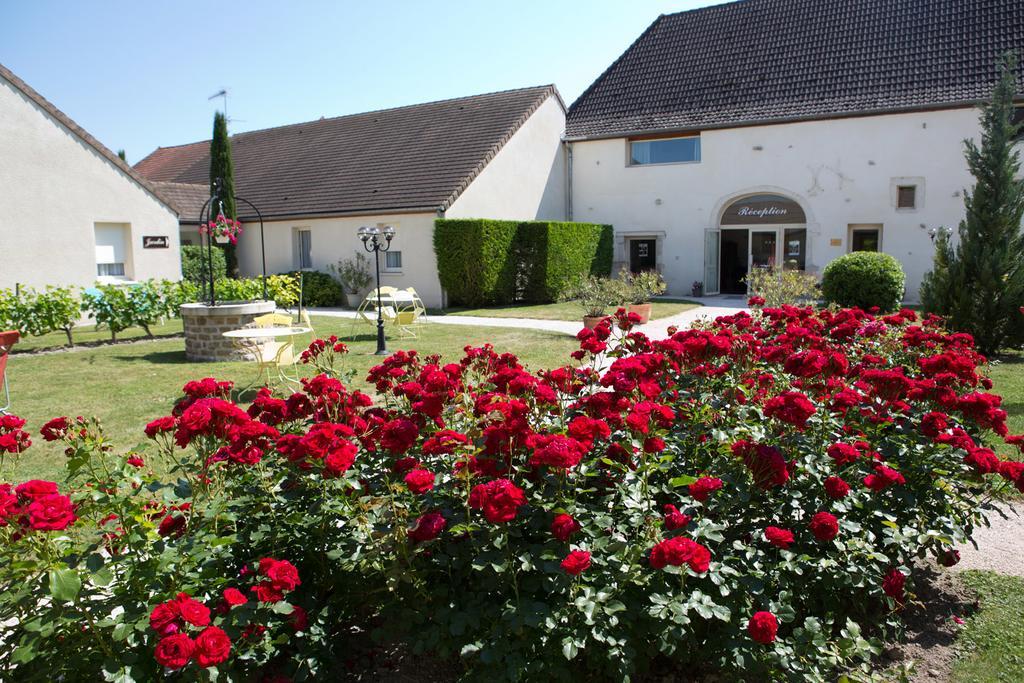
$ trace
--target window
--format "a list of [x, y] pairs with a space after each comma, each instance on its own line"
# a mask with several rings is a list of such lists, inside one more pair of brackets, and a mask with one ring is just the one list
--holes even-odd
[[849, 243], [851, 252], [860, 251], [881, 251], [881, 238], [882, 230], [880, 225], [851, 225], [849, 229]]
[[401, 271], [402, 267], [402, 251], [389, 251], [385, 253], [385, 263], [384, 270], [389, 271]]
[[916, 186], [912, 185], [901, 185], [897, 187], [897, 209], [912, 209], [916, 208]]
[[125, 277], [125, 272], [124, 263], [97, 263], [97, 275], [100, 277]]
[[311, 253], [311, 231], [307, 229], [301, 229], [296, 231], [297, 265], [298, 269], [310, 269], [313, 267]]
[[635, 140], [629, 142], [630, 152], [630, 165], [643, 165], [699, 162], [701, 158], [700, 141], [700, 136], [647, 140]]
[[796, 270], [803, 271], [806, 267], [806, 253], [807, 231], [805, 228], [787, 228], [784, 230], [783, 257], [783, 268], [786, 270]]
[[119, 223], [95, 223], [94, 228], [96, 272], [99, 279], [127, 279], [130, 271], [130, 252], [129, 247], [130, 225]]

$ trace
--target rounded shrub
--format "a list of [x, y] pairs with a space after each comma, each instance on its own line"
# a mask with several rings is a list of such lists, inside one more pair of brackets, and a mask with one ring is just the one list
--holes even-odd
[[[301, 271], [302, 293], [302, 306], [307, 307], [330, 307], [343, 305], [345, 301], [344, 292], [340, 283], [333, 277], [326, 273], [318, 271]], [[299, 270], [289, 274], [297, 277], [301, 274]]]
[[876, 306], [883, 311], [892, 311], [898, 309], [902, 301], [905, 289], [905, 275], [899, 261], [890, 255], [878, 252], [854, 252], [835, 259], [825, 267], [822, 280], [822, 292], [827, 303], [833, 303], [843, 307], [858, 307], [866, 310]]
[[[182, 272], [183, 278], [200, 286], [206, 285], [209, 280], [207, 254], [205, 247], [194, 245], [186, 245], [181, 247]], [[226, 277], [226, 260], [223, 248], [216, 247], [212, 251], [213, 270], [215, 280], [220, 280]]]

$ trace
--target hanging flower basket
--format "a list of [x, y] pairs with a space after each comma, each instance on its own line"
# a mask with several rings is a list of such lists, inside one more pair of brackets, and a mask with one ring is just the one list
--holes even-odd
[[238, 236], [242, 233], [242, 226], [240, 221], [228, 218], [219, 213], [215, 219], [200, 225], [199, 229], [200, 233], [210, 235], [217, 243], [224, 244], [230, 241], [232, 244], [236, 244]]

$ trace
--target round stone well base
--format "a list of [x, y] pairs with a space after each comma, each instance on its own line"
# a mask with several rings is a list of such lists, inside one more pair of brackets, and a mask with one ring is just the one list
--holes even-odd
[[258, 317], [276, 311], [275, 301], [259, 301], [239, 302], [222, 302], [213, 306], [203, 303], [194, 303], [184, 304], [179, 308], [183, 324], [187, 359], [191, 361], [230, 361], [251, 359], [251, 355], [236, 345], [236, 340], [222, 336], [224, 332], [241, 328]]

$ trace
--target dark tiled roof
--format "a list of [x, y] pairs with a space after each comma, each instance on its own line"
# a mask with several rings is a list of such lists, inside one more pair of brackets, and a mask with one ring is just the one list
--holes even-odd
[[[257, 205], [265, 217], [328, 215], [418, 210], [433, 211], [446, 209], [538, 107], [549, 97], [559, 97], [554, 86], [550, 85], [408, 106], [231, 135], [236, 193]], [[134, 166], [137, 171], [154, 180], [206, 184], [209, 176], [209, 141], [157, 150]], [[237, 208], [243, 218], [251, 218], [242, 204]]]
[[992, 90], [998, 57], [1012, 48], [1024, 54], [1024, 0], [744, 0], [660, 17], [575, 102], [568, 113], [567, 137], [572, 139], [664, 130], [678, 130], [967, 104], [986, 98]]
[[56, 120], [73, 134], [147, 191], [168, 208], [173, 208], [172, 204], [144, 177], [138, 173], [129, 165], [81, 127], [70, 118], [2, 64], [0, 64], [0, 78], [7, 81], [27, 98]]
[[180, 183], [164, 181], [153, 181], [153, 184], [170, 203], [179, 214], [181, 223], [198, 223], [198, 218], [203, 206], [210, 196], [210, 189], [208, 184], [202, 184]]

